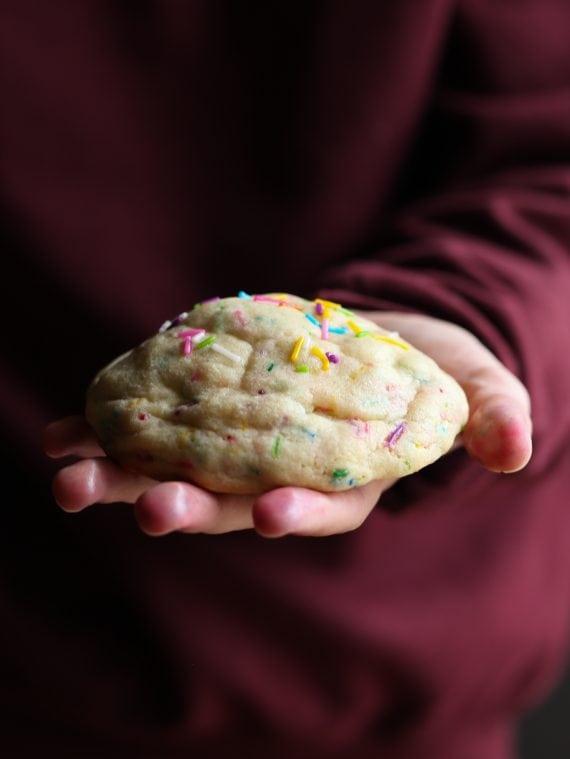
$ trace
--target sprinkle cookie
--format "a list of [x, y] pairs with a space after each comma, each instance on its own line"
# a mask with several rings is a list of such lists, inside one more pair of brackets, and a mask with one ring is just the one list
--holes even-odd
[[448, 451], [468, 416], [467, 400], [460, 386], [427, 356], [394, 334], [337, 304], [324, 300], [309, 301], [289, 294], [249, 295], [241, 291], [237, 297], [209, 299], [162, 325], [157, 334], [104, 368], [95, 378], [87, 393], [86, 415], [107, 454], [126, 469], [161, 480], [187, 480], [216, 492], [253, 494], [289, 484], [325, 491], [338, 491], [360, 486], [373, 479], [400, 478], [428, 465]]

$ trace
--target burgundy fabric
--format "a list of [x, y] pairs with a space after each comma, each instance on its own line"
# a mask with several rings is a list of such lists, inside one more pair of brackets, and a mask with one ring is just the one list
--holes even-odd
[[[515, 720], [549, 691], [566, 659], [570, 616], [569, 387], [570, 100], [570, 6], [566, 0], [455, 0], [276, 3], [68, 0], [55, 3], [9, 0], [0, 5], [0, 211], [4, 272], [0, 281], [3, 333], [0, 396], [3, 474], [15, 492], [4, 497], [0, 558], [0, 752], [7, 757], [254, 757], [427, 759], [505, 759], [513, 750]], [[100, 507], [73, 517], [61, 514], [50, 499], [49, 478], [56, 468], [44, 460], [39, 441], [44, 422], [81, 410], [85, 387], [97, 368], [199, 299], [244, 289], [327, 293], [351, 305], [422, 311], [468, 326], [525, 381], [533, 397], [536, 451], [529, 468], [511, 477], [490, 474], [469, 461], [460, 450], [387, 492], [361, 530], [332, 538], [268, 541], [247, 533], [219, 537], [174, 535], [157, 541], [138, 533], [127, 505]]]

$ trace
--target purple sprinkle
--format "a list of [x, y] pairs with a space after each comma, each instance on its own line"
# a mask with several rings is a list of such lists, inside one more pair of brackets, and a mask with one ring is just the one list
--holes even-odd
[[214, 296], [214, 297], [201, 301], [201, 305], [213, 302], [220, 300], [220, 297], [218, 296]]
[[331, 363], [338, 364], [340, 360], [338, 356], [337, 355], [330, 352], [326, 352], [326, 354], [325, 354]]
[[386, 439], [385, 444], [391, 450], [406, 430], [406, 425], [403, 421], [390, 433]]
[[323, 315], [324, 311], [324, 308], [322, 303], [318, 302], [316, 305], [316, 311], [317, 315]]

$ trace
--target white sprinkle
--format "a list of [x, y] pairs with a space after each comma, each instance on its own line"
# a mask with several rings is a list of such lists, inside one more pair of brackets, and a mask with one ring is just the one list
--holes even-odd
[[230, 359], [236, 363], [241, 362], [241, 357], [225, 348], [217, 343], [214, 343], [209, 347], [213, 350], [225, 356]]
[[158, 332], [161, 333], [166, 331], [170, 327], [172, 322], [170, 320], [166, 320], [159, 328]]

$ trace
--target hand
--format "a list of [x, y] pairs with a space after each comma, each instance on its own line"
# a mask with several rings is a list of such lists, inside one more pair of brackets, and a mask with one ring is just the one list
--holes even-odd
[[470, 332], [452, 323], [421, 315], [390, 312], [372, 312], [365, 315], [386, 329], [397, 331], [406, 340], [431, 357], [463, 387], [469, 402], [469, 419], [458, 442], [464, 445], [470, 456], [493, 472], [512, 473], [524, 468], [532, 454], [532, 427], [529, 395], [523, 384]]
[[71, 455], [79, 457], [79, 461], [60, 470], [54, 478], [53, 489], [56, 500], [65, 511], [76, 512], [96, 503], [127, 502], [134, 504], [134, 512], [141, 529], [150, 535], [161, 535], [174, 531], [215, 534], [250, 528], [267, 537], [277, 537], [291, 533], [302, 535], [322, 536], [353, 530], [362, 523], [377, 502], [381, 494], [392, 482], [376, 481], [357, 489], [338, 493], [325, 494], [302, 488], [284, 487], [256, 496], [215, 494], [185, 482], [162, 482], [128, 473], [106, 458], [87, 422], [81, 417], [68, 417], [49, 425], [45, 432], [44, 447], [47, 454], [54, 458]]
[[[321, 536], [350, 531], [361, 525], [392, 481], [377, 481], [353, 490], [329, 494], [293, 487], [280, 488], [256, 497], [213, 494], [189, 483], [177, 482], [158, 482], [146, 477], [129, 474], [106, 458], [87, 423], [80, 417], [70, 417], [54, 423], [46, 429], [44, 444], [46, 453], [55, 458], [71, 455], [77, 456], [80, 460], [60, 470], [54, 479], [53, 489], [56, 500], [65, 511], [76, 512], [96, 503], [128, 502], [134, 504], [134, 512], [141, 529], [150, 535], [162, 535], [173, 531], [219, 533], [251, 528], [267, 538], [290, 534]], [[524, 467], [531, 455], [531, 426], [528, 394], [520, 382], [470, 333], [455, 325], [423, 316], [383, 312], [365, 314], [387, 329], [395, 330], [417, 347], [430, 355], [463, 386], [470, 402], [470, 417], [461, 439], [471, 456], [492, 471], [512, 472]]]

